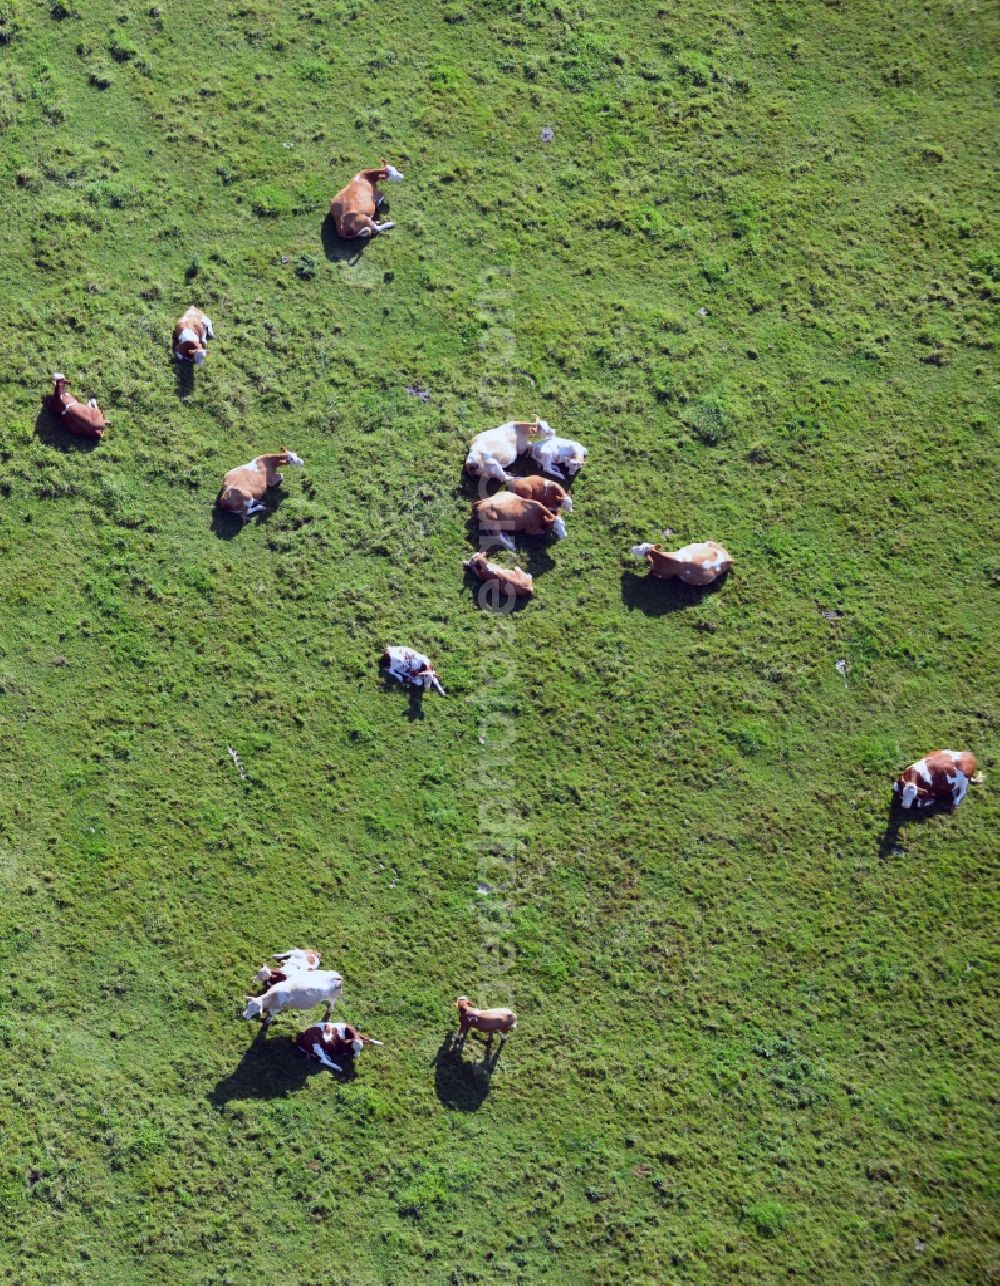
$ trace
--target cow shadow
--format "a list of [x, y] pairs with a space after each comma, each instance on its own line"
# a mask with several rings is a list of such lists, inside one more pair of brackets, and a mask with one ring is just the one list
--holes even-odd
[[445, 1108], [466, 1112], [476, 1112], [482, 1105], [489, 1093], [492, 1077], [498, 1065], [503, 1046], [500, 1042], [494, 1051], [486, 1044], [481, 1062], [467, 1061], [464, 1056], [464, 1045], [453, 1031], [448, 1031], [434, 1057], [435, 1079], [435, 1091], [440, 1102]]
[[36, 417], [34, 428], [35, 436], [48, 447], [65, 453], [78, 452], [89, 453], [101, 443], [99, 439], [79, 437], [70, 433], [63, 426], [59, 419], [53, 416], [44, 406]]
[[886, 826], [879, 844], [878, 855], [882, 860], [901, 855], [905, 850], [902, 833], [906, 827], [922, 825], [932, 817], [942, 813], [951, 814], [954, 810], [949, 803], [937, 803], [923, 809], [903, 809], [898, 796], [893, 793], [890, 803]]
[[208, 1096], [209, 1102], [219, 1111], [234, 1100], [285, 1098], [302, 1088], [310, 1074], [309, 1061], [290, 1038], [268, 1039], [267, 1031], [261, 1026], [233, 1073], [218, 1082]]
[[728, 579], [728, 574], [720, 577], [705, 587], [691, 586], [678, 579], [667, 580], [626, 569], [621, 576], [621, 598], [624, 606], [630, 611], [638, 609], [648, 616], [660, 616], [695, 606], [721, 589]]
[[328, 213], [321, 226], [321, 241], [326, 259], [331, 262], [345, 262], [351, 265], [359, 263], [364, 250], [373, 238], [354, 239], [346, 240], [339, 237], [333, 218]]
[[174, 370], [178, 398], [182, 401], [186, 401], [193, 395], [195, 387], [195, 371], [196, 367], [194, 361], [178, 360], [172, 356], [171, 360]]
[[425, 716], [423, 705], [424, 701], [425, 691], [423, 687], [409, 682], [401, 683], [384, 672], [383, 679], [383, 692], [402, 695], [400, 689], [407, 689], [407, 699], [406, 718], [412, 722], [423, 720]]

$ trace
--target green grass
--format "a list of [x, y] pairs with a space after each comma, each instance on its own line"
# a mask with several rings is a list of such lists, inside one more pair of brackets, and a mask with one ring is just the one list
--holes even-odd
[[[996, 1273], [995, 1060], [996, 612], [994, 107], [987, 5], [821, 3], [566, 6], [537, 2], [116, 7], [0, 1], [0, 429], [0, 931], [8, 993], [0, 1014], [1, 1268], [13, 1282], [478, 1281], [983, 1281]], [[590, 448], [565, 542], [531, 554], [537, 597], [510, 619], [483, 615], [459, 573], [470, 546], [461, 462], [473, 431], [536, 412]], [[296, 1059], [285, 1015], [262, 1046], [235, 1015], [266, 952], [314, 944], [347, 981], [340, 1015], [385, 1040], [343, 1084]], [[941, 744], [973, 748], [987, 779], [957, 812], [886, 834], [891, 774]], [[663, 529], [724, 542], [737, 562], [728, 584], [698, 601], [640, 581], [627, 549]], [[389, 191], [395, 230], [354, 258], [321, 237], [329, 196], [383, 154], [407, 176]], [[224, 470], [283, 443], [305, 456], [274, 514], [227, 540], [211, 524]], [[521, 1021], [492, 1078], [437, 1055], [460, 994], [517, 1007]], [[81, 396], [97, 395], [113, 427], [96, 451], [79, 450], [35, 417], [53, 369]], [[374, 661], [391, 639], [428, 650], [449, 692], [411, 720], [406, 694], [381, 690]], [[193, 301], [207, 309], [219, 336], [187, 397], [168, 356], [171, 323]]]

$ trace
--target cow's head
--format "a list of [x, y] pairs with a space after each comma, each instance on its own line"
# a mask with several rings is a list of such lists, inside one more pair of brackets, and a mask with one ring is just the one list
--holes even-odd
[[926, 792], [921, 790], [919, 786], [904, 773], [897, 780], [894, 787], [895, 791], [900, 796], [900, 804], [902, 808], [909, 809], [916, 803], [920, 803]]
[[536, 416], [535, 429], [535, 434], [537, 438], [543, 441], [549, 440], [555, 436], [554, 431], [546, 421]]
[[470, 1002], [467, 996], [461, 996], [456, 1000], [455, 1005], [456, 1008], [463, 1012], [470, 1007]]
[[255, 981], [258, 983], [269, 983], [271, 979], [273, 971], [266, 966], [262, 966], [255, 975]]
[[651, 543], [647, 542], [635, 546], [631, 548], [631, 553], [633, 557], [640, 558], [645, 558], [651, 553], [655, 552], [659, 547]]
[[280, 453], [283, 458], [283, 462], [298, 467], [304, 467], [304, 460], [295, 453], [282, 446]]
[[242, 1015], [242, 1019], [249, 1020], [260, 1015], [264, 1011], [259, 998], [247, 997], [247, 1005], [246, 1009]]
[[566, 537], [567, 531], [564, 520], [560, 517], [556, 516], [553, 521], [551, 528], [552, 532], [556, 539], [560, 540]]
[[179, 360], [189, 360], [200, 366], [205, 360], [206, 350], [194, 331], [186, 327], [180, 332], [175, 348], [175, 353]]
[[394, 167], [386, 162], [383, 157], [382, 164], [386, 171], [386, 177], [387, 181], [400, 182], [404, 180], [404, 175]]

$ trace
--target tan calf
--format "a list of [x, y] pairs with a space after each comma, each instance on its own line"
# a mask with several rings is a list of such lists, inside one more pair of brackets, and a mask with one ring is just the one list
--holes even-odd
[[527, 597], [533, 595], [533, 578], [528, 572], [516, 568], [509, 569], [489, 561], [485, 553], [479, 552], [463, 563], [464, 567], [473, 573], [480, 582], [496, 581], [499, 588], [506, 596], [522, 596]]
[[456, 1001], [456, 1007], [459, 1012], [459, 1039], [463, 1041], [470, 1029], [489, 1034], [491, 1039], [494, 1032], [501, 1032], [501, 1041], [505, 1042], [509, 1033], [517, 1028], [517, 1016], [515, 1012], [506, 1008], [478, 1009], [472, 1007], [467, 997], [463, 996]]
[[522, 478], [510, 478], [507, 483], [508, 490], [525, 499], [532, 499], [542, 504], [553, 513], [557, 514], [561, 512], [572, 513], [572, 501], [568, 492], [557, 482], [538, 475], [530, 475]]

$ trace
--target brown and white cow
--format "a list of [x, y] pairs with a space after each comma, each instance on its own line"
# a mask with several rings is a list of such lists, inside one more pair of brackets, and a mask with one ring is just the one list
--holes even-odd
[[208, 339], [214, 339], [214, 329], [211, 321], [201, 309], [191, 306], [176, 322], [173, 331], [173, 350], [175, 358], [179, 361], [191, 361], [200, 366], [205, 360]]
[[540, 536], [553, 535], [557, 540], [566, 537], [566, 527], [562, 518], [553, 513], [538, 501], [522, 498], [512, 492], [500, 492], [473, 505], [473, 515], [480, 527], [480, 531], [510, 550], [515, 550], [514, 542], [507, 533], [518, 533], [530, 536]]
[[381, 1045], [381, 1042], [365, 1035], [349, 1024], [325, 1022], [311, 1027], [299, 1033], [295, 1038], [295, 1044], [308, 1057], [316, 1059], [332, 1071], [343, 1072], [343, 1063], [351, 1064], [367, 1045]]
[[377, 222], [375, 216], [384, 199], [384, 194], [378, 190], [377, 183], [381, 181], [398, 182], [403, 180], [404, 175], [383, 160], [380, 166], [360, 171], [331, 201], [330, 214], [339, 236], [344, 239], [366, 239], [375, 234], [387, 231], [395, 226], [394, 221]]
[[277, 983], [285, 981], [294, 974], [312, 972], [318, 969], [321, 959], [320, 953], [311, 949], [296, 948], [282, 953], [275, 953], [273, 958], [280, 962], [281, 967], [277, 969], [263, 965], [258, 971], [254, 979], [266, 990]]
[[900, 798], [902, 808], [925, 808], [937, 805], [954, 808], [964, 800], [970, 782], [977, 780], [975, 758], [971, 752], [945, 749], [931, 752], [903, 771], [894, 783], [894, 791]]
[[666, 579], [678, 578], [690, 586], [705, 586], [729, 572], [734, 564], [732, 558], [725, 548], [713, 541], [694, 543], [672, 552], [664, 551], [660, 545], [647, 543], [634, 546], [631, 551], [633, 556], [645, 559], [649, 565], [649, 576]]
[[510, 478], [507, 483], [508, 490], [523, 498], [537, 501], [556, 514], [562, 512], [569, 514], [573, 512], [572, 500], [568, 492], [557, 482], [538, 475], [531, 476]]
[[81, 402], [68, 392], [64, 374], [56, 372], [53, 377], [54, 385], [52, 394], [45, 400], [46, 409], [73, 435], [96, 440], [100, 440], [108, 425], [94, 398], [87, 403]]
[[505, 1042], [509, 1033], [517, 1028], [517, 1016], [514, 1011], [504, 1008], [480, 1009], [472, 1007], [467, 997], [461, 995], [455, 1003], [459, 1013], [459, 1039], [463, 1042], [470, 1029], [489, 1034], [490, 1040], [495, 1032], [501, 1033], [501, 1041]]
[[399, 682], [424, 689], [433, 688], [442, 696], [447, 695], [429, 658], [413, 649], [402, 645], [390, 645], [385, 648], [380, 658], [379, 667], [383, 674]]
[[528, 597], [533, 594], [533, 579], [530, 573], [518, 568], [509, 569], [488, 560], [485, 552], [478, 552], [462, 564], [482, 583], [496, 582], [499, 590], [507, 597], [523, 596]]
[[254, 514], [265, 511], [265, 507], [261, 502], [267, 490], [283, 482], [283, 475], [277, 470], [284, 465], [303, 466], [304, 462], [297, 454], [283, 447], [277, 452], [262, 455], [242, 466], [232, 469], [224, 476], [222, 488], [218, 497], [218, 506], [224, 510], [240, 515], [245, 521]]

